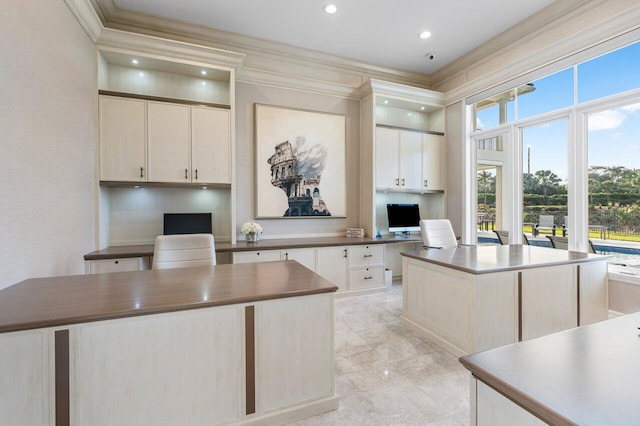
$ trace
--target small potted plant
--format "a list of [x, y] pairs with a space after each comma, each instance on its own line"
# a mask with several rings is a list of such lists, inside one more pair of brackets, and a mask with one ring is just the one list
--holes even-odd
[[259, 234], [263, 232], [262, 226], [257, 223], [253, 222], [247, 222], [242, 225], [241, 229], [241, 233], [244, 235], [247, 242], [257, 242], [259, 238]]

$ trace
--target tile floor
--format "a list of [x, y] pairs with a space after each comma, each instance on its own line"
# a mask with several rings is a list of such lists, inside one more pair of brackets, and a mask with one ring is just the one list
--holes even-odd
[[336, 392], [340, 400], [340, 409], [293, 423], [299, 425], [469, 425], [469, 373], [459, 363], [456, 357], [439, 348], [402, 324], [400, 319], [402, 307], [402, 288], [400, 284], [395, 284], [385, 293], [340, 299], [336, 299], [335, 309]]

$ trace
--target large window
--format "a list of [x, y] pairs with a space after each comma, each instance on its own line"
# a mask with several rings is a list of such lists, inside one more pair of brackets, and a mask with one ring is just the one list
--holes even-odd
[[[474, 126], [471, 139], [477, 149], [477, 215], [496, 210], [502, 212], [502, 221], [495, 221], [497, 226], [512, 233], [511, 241], [522, 241], [522, 232], [536, 244], [551, 244], [545, 236], [554, 233], [568, 237], [570, 248], [587, 252], [591, 241], [599, 251], [625, 251], [640, 255], [640, 130], [640, 43], [636, 43], [485, 99], [474, 104]], [[502, 184], [502, 194], [495, 194], [490, 182]], [[502, 201], [501, 209], [491, 204], [493, 199]], [[501, 132], [501, 138], [495, 138], [495, 132]], [[639, 256], [633, 263], [640, 263]]]
[[[640, 137], [640, 103], [636, 103], [592, 113], [587, 116], [588, 130], [588, 217], [589, 238], [596, 240], [609, 240], [640, 243]], [[616, 257], [626, 257], [624, 253], [616, 253]], [[603, 241], [598, 241], [597, 244], [605, 245]]]

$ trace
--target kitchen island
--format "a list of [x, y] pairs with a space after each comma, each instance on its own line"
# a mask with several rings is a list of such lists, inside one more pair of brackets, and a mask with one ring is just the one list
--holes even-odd
[[443, 250], [433, 249], [403, 253], [403, 321], [448, 351], [459, 356], [486, 350], [603, 320], [608, 319], [607, 256], [525, 245], [461, 247]]
[[640, 373], [638, 362], [640, 351], [638, 328], [640, 324], [640, 313], [635, 313], [555, 334], [464, 357], [459, 360], [473, 374], [471, 382], [471, 425], [589, 425], [627, 425], [638, 424], [639, 418], [640, 395], [637, 390], [637, 378]]
[[333, 316], [333, 297], [336, 287], [294, 261], [276, 262], [32, 279], [24, 281], [0, 291], [0, 396], [0, 417], [5, 424], [36, 425], [108, 425], [173, 424], [207, 425], [229, 423], [281, 423], [338, 408], [334, 385]]

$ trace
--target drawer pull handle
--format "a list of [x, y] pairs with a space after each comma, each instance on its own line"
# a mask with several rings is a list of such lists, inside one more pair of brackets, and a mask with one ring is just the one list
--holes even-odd
[[373, 277], [369, 276], [368, 277], [364, 277], [364, 281], [365, 280], [373, 279]]
[[373, 257], [373, 255], [369, 254], [365, 255], [362, 257], [368, 258], [369, 257]]

